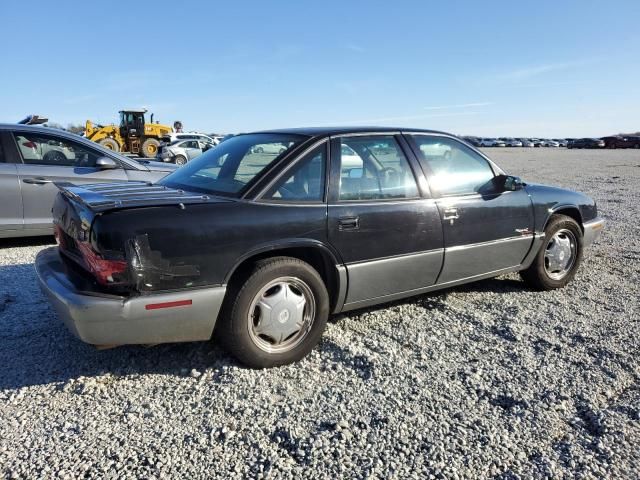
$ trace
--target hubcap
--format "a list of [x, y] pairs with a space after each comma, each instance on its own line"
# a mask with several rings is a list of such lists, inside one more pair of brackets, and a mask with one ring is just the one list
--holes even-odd
[[251, 339], [261, 349], [269, 353], [279, 353], [291, 350], [300, 344], [308, 334], [315, 318], [315, 300], [312, 292], [306, 283], [295, 277], [280, 277], [270, 282], [257, 293], [251, 303], [248, 316], [248, 327]]
[[571, 270], [575, 262], [577, 251], [577, 243], [575, 235], [570, 230], [562, 229], [555, 233], [546, 245], [544, 261], [545, 265], [545, 270], [549, 277], [555, 280], [559, 280], [566, 276]]

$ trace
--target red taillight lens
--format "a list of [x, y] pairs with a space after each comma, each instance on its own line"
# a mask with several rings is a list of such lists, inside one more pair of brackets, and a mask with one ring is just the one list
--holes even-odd
[[78, 242], [77, 245], [82, 255], [89, 270], [100, 284], [105, 285], [111, 285], [123, 283], [124, 281], [123, 277], [128, 267], [127, 262], [123, 260], [108, 260], [103, 258], [92, 249], [90, 245], [86, 243]]

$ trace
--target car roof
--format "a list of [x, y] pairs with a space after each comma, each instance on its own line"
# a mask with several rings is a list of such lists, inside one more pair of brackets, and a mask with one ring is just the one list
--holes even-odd
[[366, 133], [392, 133], [396, 132], [415, 133], [428, 133], [441, 134], [455, 136], [455, 135], [440, 131], [423, 129], [392, 127], [368, 126], [354, 126], [350, 127], [344, 126], [326, 127], [306, 127], [290, 128], [267, 130], [252, 132], [250, 133], [269, 133], [292, 134], [303, 135], [313, 137], [319, 137], [335, 135]]

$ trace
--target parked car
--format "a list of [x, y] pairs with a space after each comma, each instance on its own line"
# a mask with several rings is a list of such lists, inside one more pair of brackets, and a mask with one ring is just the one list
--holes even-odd
[[20, 237], [44, 235], [51, 235], [53, 231], [51, 208], [58, 190], [53, 182], [93, 183], [135, 180], [155, 182], [175, 169], [175, 166], [148, 161], [138, 161], [120, 155], [80, 136], [60, 130], [33, 125], [1, 124], [0, 129], [0, 237]]
[[604, 137], [600, 139], [605, 142], [605, 148], [609, 148], [613, 149], [620, 148], [640, 148], [640, 136], [636, 135], [629, 135], [625, 136], [614, 136]]
[[168, 145], [162, 145], [159, 149], [157, 157], [159, 161], [168, 162], [172, 162], [179, 166], [186, 164], [187, 162], [196, 158], [208, 150], [216, 146], [211, 142], [199, 140], [178, 140]]
[[575, 139], [568, 142], [567, 147], [568, 149], [577, 148], [604, 148], [605, 144], [604, 140], [595, 138], [583, 138], [579, 139]]
[[532, 141], [530, 139], [526, 138], [518, 138], [517, 141], [518, 139], [521, 143], [523, 147], [531, 148], [535, 146], [534, 145]]
[[503, 142], [507, 147], [521, 147], [523, 146], [521, 141], [517, 139], [509, 137], [503, 137], [498, 139], [499, 140]]
[[461, 138], [475, 147], [480, 147], [481, 145], [481, 141], [482, 139], [477, 137], [471, 136], [465, 136]]
[[259, 144], [252, 147], [252, 153], [257, 154], [278, 155], [286, 151], [289, 146], [284, 143], [268, 143], [266, 144]]
[[545, 147], [552, 147], [556, 148], [560, 146], [560, 145], [557, 141], [550, 139], [544, 139], [542, 140], [544, 148]]
[[[506, 173], [482, 153], [450, 134], [430, 131], [364, 127], [298, 129], [242, 134], [228, 140], [154, 184], [62, 185], [53, 208], [59, 245], [40, 252], [35, 265], [40, 284], [61, 318], [82, 341], [99, 345], [144, 344], [211, 339], [214, 329], [223, 346], [250, 367], [271, 367], [302, 359], [319, 341], [330, 315], [516, 271], [535, 289], [549, 290], [565, 286], [574, 277], [586, 249], [605, 227], [592, 198], [569, 190], [527, 183]], [[285, 151], [272, 158], [251, 154], [257, 145], [287, 145]], [[390, 152], [376, 156], [371, 147], [384, 141]]]
[[566, 139], [562, 139], [556, 138], [558, 139], [553, 139], [554, 142], [558, 143], [558, 146], [561, 147], [566, 147], [567, 145], [567, 141]]
[[485, 147], [504, 147], [506, 146], [504, 142], [503, 141], [496, 138], [483, 138], [480, 143], [480, 146]]
[[205, 134], [194, 132], [173, 132], [163, 136], [162, 141], [166, 144], [170, 144], [174, 143], [179, 140], [196, 140], [201, 141], [205, 143], [216, 145], [221, 142], [218, 137], [212, 137]]

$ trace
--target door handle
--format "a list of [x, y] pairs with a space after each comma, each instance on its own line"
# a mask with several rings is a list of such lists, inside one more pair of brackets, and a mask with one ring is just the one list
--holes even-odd
[[359, 227], [359, 218], [356, 216], [352, 217], [343, 217], [339, 219], [339, 230], [357, 230]]
[[52, 180], [46, 179], [44, 178], [39, 177], [35, 178], [27, 178], [23, 179], [23, 182], [29, 184], [43, 185], [46, 184], [51, 183], [54, 181]]
[[455, 219], [458, 219], [459, 217], [457, 208], [453, 207], [449, 207], [444, 210], [443, 215], [443, 219], [445, 220], [449, 220], [451, 225], [452, 224], [453, 224]]

